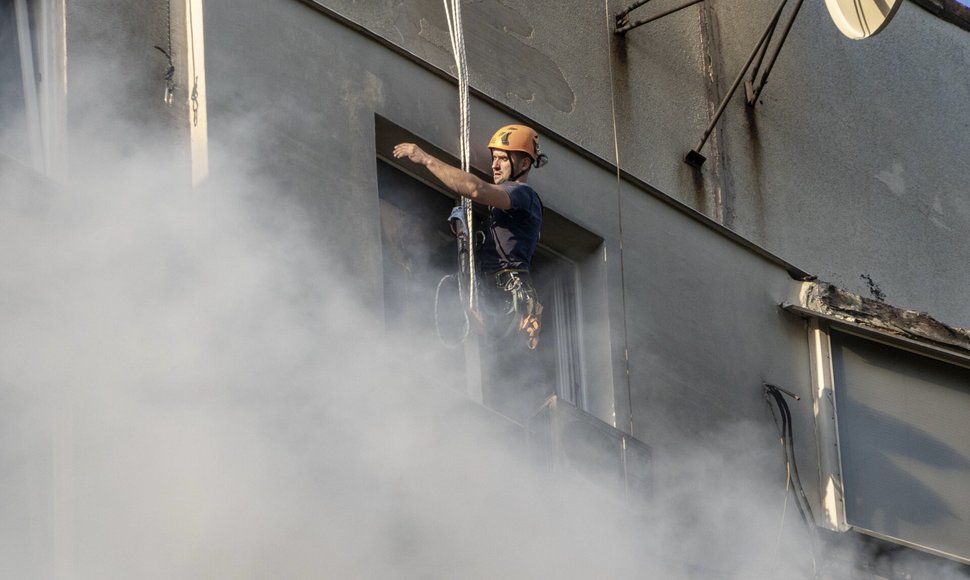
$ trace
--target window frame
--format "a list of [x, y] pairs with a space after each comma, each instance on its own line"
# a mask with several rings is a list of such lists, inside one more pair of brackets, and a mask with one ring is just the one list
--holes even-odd
[[[597, 274], [602, 274], [584, 263], [602, 260], [605, 240], [547, 206], [544, 199], [543, 232], [538, 246], [540, 251], [569, 264], [570, 291], [574, 320], [570, 333], [575, 342], [573, 350], [577, 386], [569, 398], [563, 398], [565, 385], [560, 385], [558, 373], [552, 394], [582, 410], [589, 410], [591, 393], [590, 370], [590, 356], [592, 345], [588, 336], [589, 324], [587, 318], [596, 307], [585, 302], [597, 293], [591, 290]], [[384, 163], [449, 198], [457, 200], [457, 195], [443, 187], [425, 168], [404, 164], [387, 154], [396, 142], [415, 142], [430, 154], [457, 166], [459, 161], [452, 155], [380, 115], [375, 115], [376, 161]], [[482, 403], [481, 384], [477, 390], [470, 384], [470, 398]], [[489, 182], [492, 176], [473, 166], [470, 172]], [[553, 314], [547, 309], [544, 318]], [[608, 326], [603, 331], [608, 336]]]
[[28, 143], [27, 160], [0, 152], [50, 177], [63, 177], [66, 165], [66, 92], [67, 88], [66, 65], [66, 23], [65, 0], [38, 0], [30, 3], [26, 0], [12, 0], [11, 4], [14, 27], [16, 31], [24, 106], [26, 135]]
[[852, 530], [874, 538], [964, 563], [970, 564], [967, 558], [891, 536], [850, 523], [846, 513], [846, 504], [842, 445], [840, 439], [836, 391], [847, 388], [837, 382], [834, 364], [833, 333], [858, 338], [891, 351], [901, 351], [935, 362], [970, 370], [970, 354], [954, 349], [908, 338], [854, 323], [801, 306], [786, 303], [781, 305], [784, 310], [806, 320], [807, 324], [817, 449], [821, 513], [816, 514], [816, 524], [826, 529], [841, 532]]

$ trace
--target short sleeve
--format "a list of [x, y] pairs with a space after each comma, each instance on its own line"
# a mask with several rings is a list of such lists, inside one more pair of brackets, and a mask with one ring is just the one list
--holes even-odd
[[531, 208], [534, 193], [531, 187], [525, 184], [513, 183], [506, 188], [510, 198], [511, 209], [523, 210]]

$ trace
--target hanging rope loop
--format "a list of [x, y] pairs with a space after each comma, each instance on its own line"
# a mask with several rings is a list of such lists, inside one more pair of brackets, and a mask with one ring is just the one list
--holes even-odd
[[[461, 0], [444, 0], [444, 4], [450, 39], [455, 62], [459, 96], [459, 152], [461, 160], [461, 170], [470, 171], [469, 87], [467, 63], [461, 13]], [[462, 197], [460, 205], [468, 235], [458, 240], [459, 267], [458, 288], [463, 303], [467, 300], [467, 308], [472, 314], [478, 311], [477, 285], [475, 266], [475, 247], [471, 242], [474, 238], [473, 223], [473, 208], [471, 200]], [[467, 324], [463, 335], [467, 336]]]

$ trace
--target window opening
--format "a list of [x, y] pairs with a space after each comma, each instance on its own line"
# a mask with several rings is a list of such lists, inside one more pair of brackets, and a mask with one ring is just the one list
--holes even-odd
[[[445, 192], [380, 159], [377, 164], [383, 258], [385, 323], [389, 332], [410, 337], [442, 372], [458, 377], [465, 376], [466, 355], [461, 348], [447, 348], [446, 341], [459, 338], [464, 321], [463, 306], [458, 300], [456, 287], [450, 286], [437, 292], [442, 277], [456, 272], [458, 263], [454, 238], [448, 227], [447, 218], [456, 200]], [[554, 394], [579, 407], [585, 406], [579, 269], [573, 261], [541, 242], [533, 258], [532, 279], [544, 307], [542, 339], [536, 351], [528, 351], [523, 335], [516, 332], [498, 341], [481, 340], [479, 346], [482, 363], [483, 399], [486, 405], [515, 420], [523, 421], [537, 411], [548, 396]], [[475, 229], [480, 230], [478, 219], [485, 219], [484, 208], [478, 208]], [[436, 307], [443, 340], [439, 340], [435, 326]]]
[[[446, 218], [455, 202], [427, 185], [384, 162], [378, 161], [378, 174], [384, 289], [383, 287], [385, 324], [388, 331], [400, 336], [414, 338], [411, 344], [426, 346], [425, 352], [430, 353], [432, 364], [438, 365], [442, 372], [461, 373], [465, 364], [463, 350], [448, 348], [438, 340], [435, 325], [435, 301], [437, 286], [442, 277], [455, 271], [457, 266], [454, 242], [448, 229]], [[458, 328], [462, 321], [456, 293], [441, 292], [446, 301], [438, 305], [441, 312], [453, 314], [440, 321], [442, 328]]]

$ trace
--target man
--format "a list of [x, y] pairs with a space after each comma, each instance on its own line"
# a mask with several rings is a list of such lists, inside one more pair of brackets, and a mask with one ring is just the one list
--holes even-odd
[[490, 207], [488, 219], [484, 227], [485, 240], [480, 253], [482, 271], [500, 293], [508, 314], [517, 316], [519, 329], [527, 335], [529, 349], [535, 349], [538, 344], [542, 310], [529, 275], [532, 258], [539, 239], [542, 217], [542, 205], [538, 195], [527, 182], [531, 168], [543, 166], [548, 159], [539, 150], [537, 132], [523, 125], [508, 125], [498, 130], [487, 145], [491, 151], [493, 183], [488, 183], [472, 174], [451, 166], [432, 156], [413, 143], [402, 143], [395, 146], [393, 156], [398, 159], [406, 158], [415, 163], [423, 165], [448, 188], [460, 195]]

